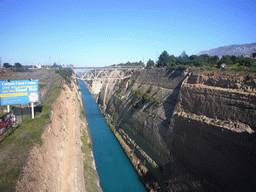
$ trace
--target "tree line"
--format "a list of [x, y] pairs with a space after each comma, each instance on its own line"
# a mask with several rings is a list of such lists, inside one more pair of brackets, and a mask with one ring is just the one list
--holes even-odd
[[[147, 67], [145, 68], [151, 68], [155, 66], [158, 67], [180, 68], [193, 67], [199, 67], [208, 66], [216, 68], [220, 68], [220, 66], [224, 63], [228, 65], [233, 65], [245, 67], [251, 67], [255, 66], [256, 68], [256, 64], [254, 65], [255, 60], [256, 56], [256, 53], [251, 53], [251, 57], [247, 57], [231, 55], [225, 55], [220, 58], [217, 55], [211, 56], [207, 54], [198, 55], [194, 55], [188, 56], [185, 51], [182, 52], [180, 56], [177, 57], [173, 55], [169, 55], [167, 51], [163, 51], [158, 58], [158, 59], [155, 64], [154, 60], [149, 59], [147, 63]], [[125, 63], [115, 64], [112, 66], [142, 66], [143, 64], [141, 61], [137, 62], [129, 62]]]
[[157, 63], [156, 67], [173, 67], [181, 65], [185, 66], [189, 66], [193, 67], [193, 66], [197, 67], [206, 66], [210, 66], [220, 68], [221, 64], [226, 63], [224, 64], [231, 65], [236, 65], [241, 66], [252, 67], [253, 66], [254, 58], [256, 57], [256, 53], [253, 53], [251, 58], [247, 57], [230, 55], [224, 55], [224, 56], [220, 58], [216, 55], [212, 56], [207, 55], [209, 54], [205, 54], [199, 55], [200, 56], [194, 55], [188, 56], [184, 50], [181, 55], [177, 57], [168, 54], [167, 51], [163, 51], [159, 57]]
[[142, 66], [143, 64], [143, 62], [142, 61], [136, 62], [131, 62], [129, 61], [125, 63], [114, 64], [111, 66]]
[[24, 66], [18, 62], [16, 62], [12, 67], [12, 65], [8, 63], [4, 63], [3, 66], [5, 68], [9, 68], [13, 71], [18, 72], [25, 72], [29, 71], [29, 66]]
[[[13, 65], [12, 65], [8, 63], [4, 63], [3, 66], [5, 68], [9, 68], [13, 70], [13, 71], [17, 71], [20, 72], [28, 70], [28, 68], [37, 68], [37, 66], [31, 65], [27, 65], [25, 66], [21, 64], [18, 62], [17, 62]], [[53, 65], [42, 65], [42, 68], [51, 68], [60, 69], [64, 67], [61, 65], [56, 64], [56, 62], [54, 62]], [[68, 67], [73, 67], [73, 65], [71, 64], [69, 64]]]

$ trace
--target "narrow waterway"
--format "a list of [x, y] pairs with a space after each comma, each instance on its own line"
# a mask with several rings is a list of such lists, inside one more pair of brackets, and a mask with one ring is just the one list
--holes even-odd
[[88, 90], [83, 81], [79, 80], [80, 87], [82, 92], [82, 97], [85, 105], [86, 117], [91, 134], [93, 143], [93, 148], [96, 165], [98, 174], [99, 174], [101, 186], [104, 192], [119, 192], [128, 191], [137, 192], [146, 191], [146, 190], [139, 178], [137, 173], [130, 162], [108, 125], [103, 115], [101, 115], [100, 111], [97, 104], [95, 102], [95, 95], [91, 95]]

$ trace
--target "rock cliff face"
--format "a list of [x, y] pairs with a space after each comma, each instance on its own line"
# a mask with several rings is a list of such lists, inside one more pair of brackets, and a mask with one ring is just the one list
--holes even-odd
[[151, 175], [144, 175], [151, 181], [151, 188], [161, 191], [173, 189], [177, 191], [194, 190], [218, 190], [225, 191], [248, 190], [254, 186], [256, 168], [255, 163], [256, 155], [255, 151], [256, 107], [256, 75], [249, 75], [225, 73], [196, 72], [190, 73], [163, 69], [136, 71], [130, 79], [115, 81], [109, 81], [104, 84], [100, 92], [98, 101], [103, 111], [111, 117], [112, 122], [125, 141], [139, 158], [144, 161]]
[[54, 103], [51, 116], [51, 123], [46, 126], [42, 136], [42, 145], [35, 145], [30, 152], [30, 157], [26, 165], [23, 169], [23, 172], [19, 179], [18, 183], [16, 187], [16, 191], [96, 191], [102, 192], [99, 183], [99, 179], [96, 170], [92, 149], [87, 146], [92, 144], [89, 135], [90, 135], [85, 118], [81, 115], [82, 100], [78, 85], [72, 81], [71, 88], [66, 84], [63, 85], [61, 93]]
[[91, 94], [99, 94], [100, 91], [102, 87], [103, 82], [99, 80], [90, 80], [92, 81], [87, 81], [85, 82], [88, 89]]
[[255, 162], [256, 156], [255, 152], [256, 140], [255, 134], [256, 126], [256, 80], [255, 75], [249, 75], [225, 73], [196, 72], [189, 75], [183, 83], [177, 105], [177, 112], [174, 116], [174, 123], [173, 127], [175, 134], [173, 142], [173, 153], [180, 158], [186, 167], [199, 176], [212, 181], [212, 184], [217, 186], [223, 191], [250, 191], [255, 183]]

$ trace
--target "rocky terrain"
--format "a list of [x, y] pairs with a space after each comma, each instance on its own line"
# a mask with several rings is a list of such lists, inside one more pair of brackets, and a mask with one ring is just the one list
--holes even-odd
[[[30, 156], [26, 166], [23, 169], [16, 187], [16, 191], [102, 191], [99, 185], [99, 180], [97, 176], [92, 150], [88, 148], [86, 152], [83, 150], [88, 143], [91, 143], [86, 122], [81, 116], [81, 109], [82, 105], [81, 94], [78, 90], [78, 86], [73, 82], [71, 87], [66, 84], [65, 83], [59, 96], [52, 106], [53, 109], [51, 115], [51, 122], [45, 129], [42, 136], [42, 144], [34, 146], [29, 155]], [[94, 174], [95, 179], [91, 178]], [[89, 174], [89, 169], [91, 169]]]
[[253, 43], [251, 44], [233, 45], [225, 46], [213, 49], [206, 51], [202, 51], [196, 54], [197, 55], [207, 54], [211, 56], [217, 55], [218, 56], [221, 58], [224, 55], [232, 55], [239, 56], [250, 57], [251, 53], [255, 53], [256, 51], [256, 43]]
[[163, 69], [139, 70], [129, 79], [104, 82], [98, 97], [99, 105], [103, 112], [127, 145], [141, 161], [148, 171], [142, 174], [147, 184], [148, 189], [156, 191], [184, 191], [188, 190], [195, 191], [248, 191], [255, 186], [255, 175], [256, 167], [254, 162], [256, 157], [255, 151], [256, 99], [256, 78], [255, 74], [211, 72], [193, 72]]

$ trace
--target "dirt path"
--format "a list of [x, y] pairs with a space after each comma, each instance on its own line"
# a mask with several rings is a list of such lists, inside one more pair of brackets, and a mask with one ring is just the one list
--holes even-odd
[[22, 175], [19, 180], [16, 189], [18, 191], [70, 191], [68, 192], [77, 191], [85, 191], [85, 186], [83, 174], [83, 157], [81, 149], [82, 144], [80, 139], [81, 135], [80, 128], [81, 122], [79, 117], [80, 113], [80, 105], [75, 92], [70, 90], [68, 86], [64, 85], [63, 89], [54, 104], [50, 124], [44, 131], [42, 138], [42, 146], [38, 145], [33, 148], [30, 153], [30, 157], [26, 167], [24, 167]]

